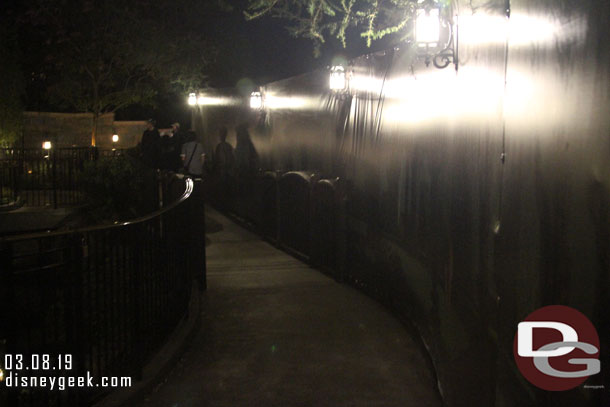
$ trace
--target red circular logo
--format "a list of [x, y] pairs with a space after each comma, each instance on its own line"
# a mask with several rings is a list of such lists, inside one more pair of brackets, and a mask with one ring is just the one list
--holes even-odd
[[566, 306], [552, 305], [538, 309], [526, 317], [519, 325], [514, 339], [513, 348], [515, 361], [521, 373], [530, 383], [542, 389], [552, 391], [562, 391], [571, 389], [580, 385], [590, 376], [599, 372], [600, 368], [599, 357], [599, 339], [596, 329], [586, 316], [574, 309]]

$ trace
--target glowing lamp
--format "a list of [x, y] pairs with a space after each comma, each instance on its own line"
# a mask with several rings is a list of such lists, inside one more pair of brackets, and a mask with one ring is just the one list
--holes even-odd
[[261, 109], [262, 107], [262, 96], [260, 92], [252, 92], [250, 98], [250, 107], [253, 109]]
[[435, 47], [439, 41], [440, 31], [440, 12], [439, 8], [422, 9], [417, 9], [416, 20], [415, 39], [419, 46], [430, 46]]
[[52, 147], [52, 143], [49, 141], [44, 141], [42, 144], [42, 148], [46, 150], [50, 150]]
[[[414, 37], [417, 48], [417, 55], [425, 60], [426, 67], [432, 62], [436, 68], [442, 69], [452, 64], [458, 69], [458, 53], [457, 34], [454, 39], [454, 33], [457, 33], [457, 18], [452, 18], [453, 10], [451, 5], [445, 5], [441, 10], [441, 3], [434, 0], [419, 0], [420, 7], [415, 11]], [[456, 26], [454, 31], [454, 22]]]
[[346, 77], [345, 70], [343, 66], [334, 66], [331, 68], [329, 85], [331, 90], [340, 91], [346, 89]]
[[197, 103], [199, 106], [203, 106], [206, 102], [206, 99], [204, 95], [200, 93], [197, 98]]
[[112, 135], [112, 141], [113, 143], [117, 143], [119, 140], [119, 136], [117, 134], [113, 134], [115, 135]]
[[190, 93], [188, 99], [188, 103], [191, 107], [192, 106], [196, 105], [197, 101], [197, 98], [195, 93]]

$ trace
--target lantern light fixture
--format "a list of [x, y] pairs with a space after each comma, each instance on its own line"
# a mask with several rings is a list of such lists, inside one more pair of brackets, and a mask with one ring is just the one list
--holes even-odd
[[197, 98], [195, 93], [189, 93], [188, 99], [188, 103], [191, 107], [192, 106], [196, 105], [197, 101]]
[[42, 148], [46, 150], [50, 150], [52, 147], [52, 143], [49, 141], [44, 141], [42, 144]]
[[261, 92], [256, 91], [251, 93], [250, 98], [250, 108], [255, 109], [261, 109], [263, 106], [263, 104]]
[[332, 91], [342, 91], [347, 89], [347, 84], [346, 73], [345, 68], [341, 65], [335, 65], [337, 66], [332, 66], [330, 71], [329, 86]]
[[117, 143], [119, 141], [119, 137], [118, 134], [113, 134], [112, 137], [112, 141], [113, 143]]
[[435, 0], [420, 0], [417, 8], [415, 12], [415, 19], [414, 34], [418, 55], [424, 59], [427, 67], [432, 62], [434, 66], [440, 69], [444, 68], [453, 63], [457, 71], [458, 66], [457, 45], [457, 25], [454, 33], [454, 22], [451, 16], [451, 11], [450, 7], [444, 7]]
[[439, 41], [440, 31], [440, 9], [436, 7], [427, 9], [421, 8], [417, 10], [415, 35], [418, 46], [422, 47], [428, 45], [431, 47], [436, 47]]

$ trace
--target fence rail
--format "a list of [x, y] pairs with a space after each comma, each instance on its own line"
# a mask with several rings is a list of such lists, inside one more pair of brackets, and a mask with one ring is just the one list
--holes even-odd
[[83, 170], [86, 162], [94, 161], [100, 157], [115, 157], [124, 154], [124, 150], [99, 150], [93, 147], [75, 147], [71, 148], [54, 148], [47, 150], [40, 148], [0, 148], [0, 205], [7, 205], [14, 204], [19, 198], [28, 206], [52, 206], [56, 208], [60, 205], [75, 205], [81, 203], [82, 196], [79, 190], [79, 175]]
[[[225, 210], [233, 213], [256, 228], [258, 232], [268, 240], [287, 251], [317, 266], [340, 281], [345, 278], [345, 247], [346, 243], [345, 226], [346, 217], [345, 212], [346, 193], [344, 184], [337, 178], [322, 178], [314, 173], [301, 171], [291, 171], [283, 173], [274, 171], [266, 171], [248, 179], [237, 180], [226, 179], [210, 194], [217, 197], [216, 204]], [[229, 190], [236, 193], [217, 192]], [[248, 181], [251, 185], [243, 186]]]
[[[0, 239], [0, 294], [3, 301], [0, 330], [0, 354], [23, 355], [26, 367], [31, 364], [33, 355], [50, 355], [50, 370], [26, 371], [10, 371], [21, 375], [72, 376], [87, 376], [87, 372], [98, 382], [104, 376], [129, 376], [134, 381], [140, 376], [142, 368], [186, 314], [194, 278], [198, 278], [201, 288], [205, 288], [205, 251], [202, 188], [188, 178], [181, 180], [173, 177], [163, 187], [167, 206], [149, 215], [130, 222], [115, 225], [92, 227], [73, 231], [35, 234]], [[0, 395], [0, 404], [18, 407], [49, 406], [89, 406], [111, 389], [94, 387], [87, 389], [71, 389], [63, 392], [17, 388]], [[73, 363], [70, 370], [62, 361], [69, 354]]]

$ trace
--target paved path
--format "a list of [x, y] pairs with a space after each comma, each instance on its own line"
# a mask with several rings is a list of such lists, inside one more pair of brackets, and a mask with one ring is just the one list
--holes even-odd
[[232, 223], [217, 212], [208, 208], [208, 289], [204, 296], [202, 307], [202, 326], [180, 361], [167, 376], [166, 380], [146, 396], [140, 407], [255, 406], [441, 406], [440, 399], [435, 389], [435, 382], [424, 357], [403, 325], [378, 304], [351, 287], [340, 284], [286, 254]]

